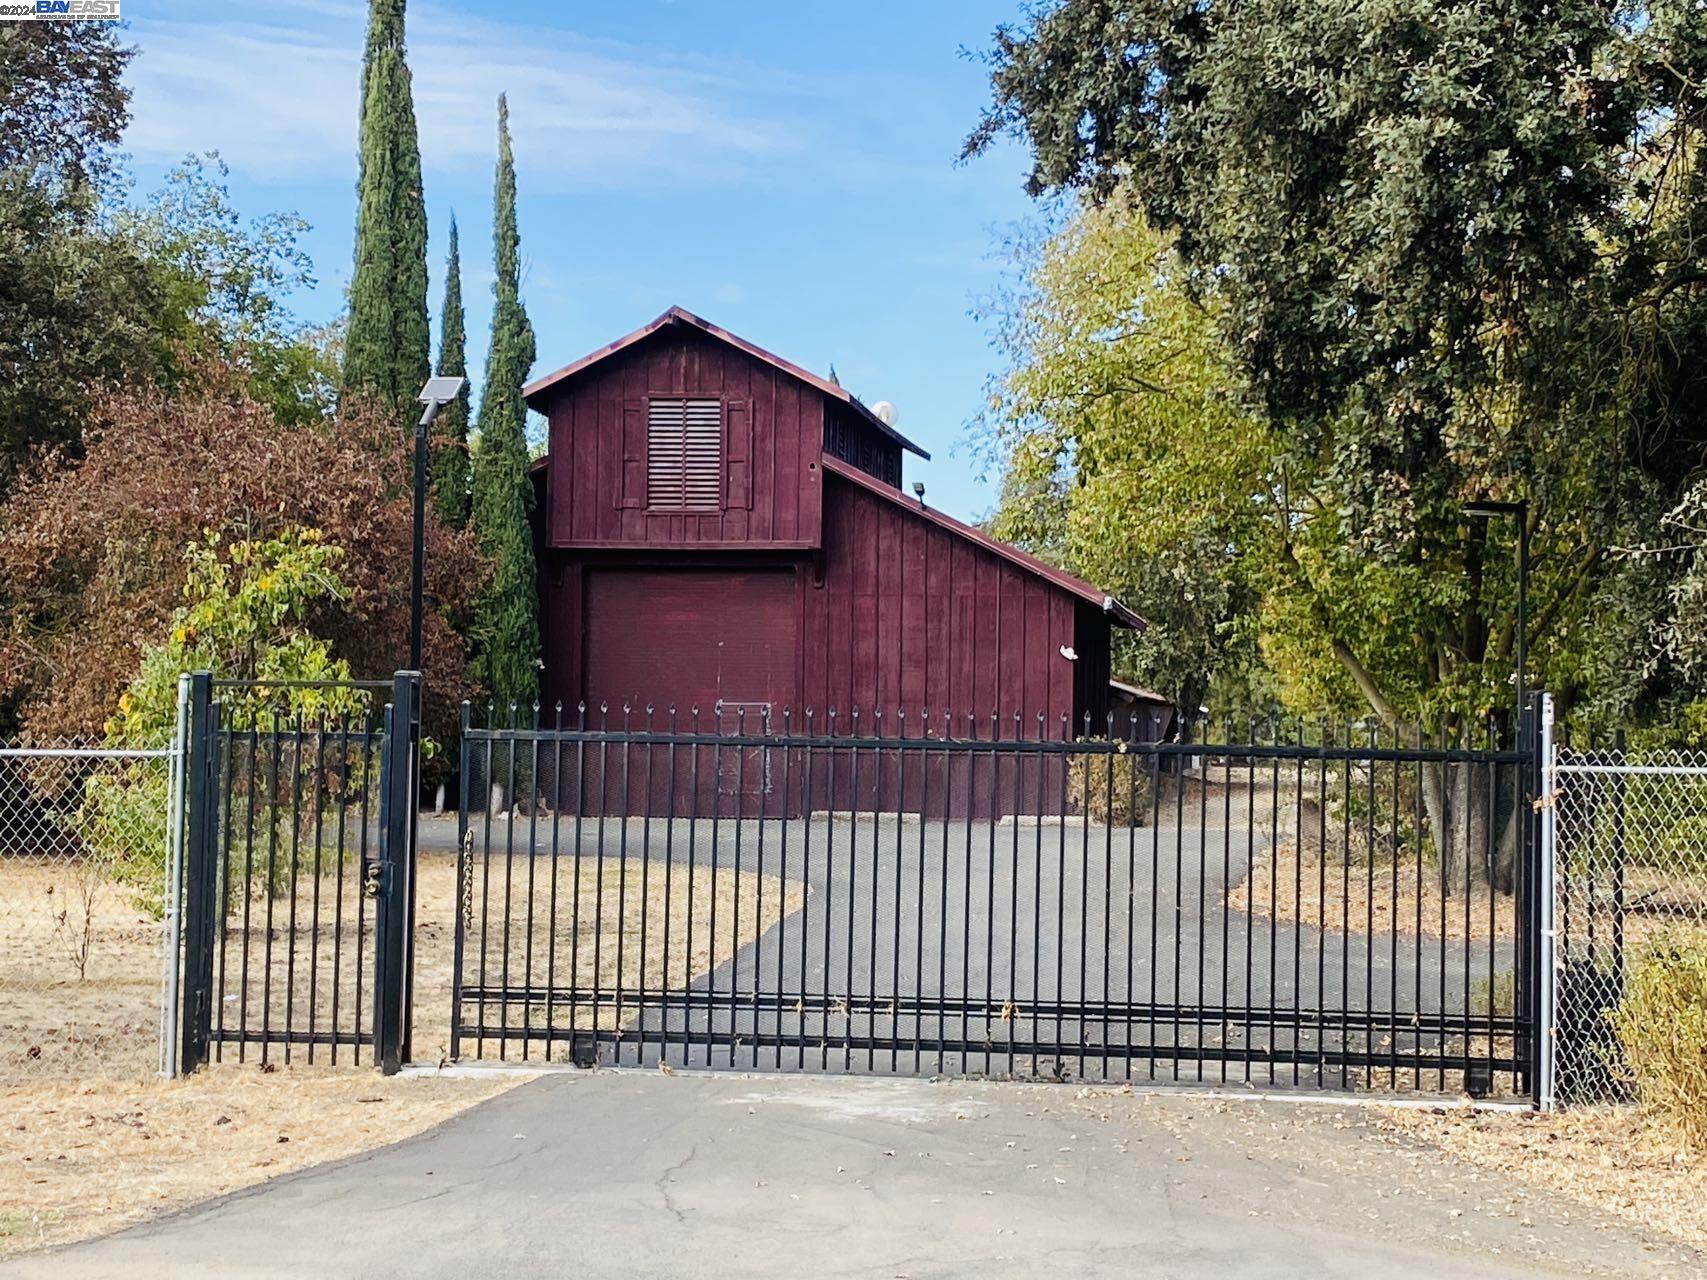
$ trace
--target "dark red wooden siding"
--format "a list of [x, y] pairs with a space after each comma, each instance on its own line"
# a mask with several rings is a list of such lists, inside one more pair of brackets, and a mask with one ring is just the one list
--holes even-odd
[[[570, 380], [545, 404], [550, 426], [548, 542], [558, 548], [816, 547], [819, 540], [821, 478], [818, 463], [824, 430], [825, 398], [818, 390], [739, 350], [690, 328], [672, 325]], [[710, 513], [650, 512], [646, 504], [646, 402], [652, 396], [720, 398], [724, 403], [724, 509]]]
[[[794, 703], [798, 649], [796, 580], [793, 568], [644, 568], [606, 565], [584, 571], [585, 650], [583, 664], [589, 726], [762, 736], [774, 711], [780, 733], [782, 711]], [[588, 794], [575, 800], [581, 812], [672, 813], [758, 813], [769, 800], [773, 814], [782, 808], [776, 754], [755, 746], [680, 753], [674, 778], [668, 748], [605, 749], [580, 762], [579, 774]]]
[[1018, 712], [1026, 737], [1036, 736], [1041, 713], [1047, 737], [1060, 737], [1060, 717], [1075, 711], [1075, 664], [1060, 653], [1077, 641], [1076, 598], [1052, 584], [885, 499], [832, 475], [825, 513], [822, 564], [804, 594], [802, 700], [814, 708], [882, 710], [891, 725], [903, 706], [915, 718], [924, 710], [979, 716], [981, 736], [987, 736], [990, 713], [1000, 713], [1008, 737]]
[[829, 456], [840, 459], [895, 488], [900, 488], [902, 479], [902, 451], [900, 446], [871, 427], [868, 421], [847, 406], [839, 403], [827, 404], [824, 428], [824, 452]]
[[792, 570], [640, 569], [601, 567], [585, 572], [585, 692], [590, 705], [605, 701], [613, 708], [654, 706], [661, 719], [674, 704], [685, 728], [691, 709], [699, 707], [706, 732], [718, 726], [715, 709], [719, 702], [749, 706], [748, 729], [762, 732], [759, 708], [780, 710], [794, 703], [797, 652], [795, 575]]

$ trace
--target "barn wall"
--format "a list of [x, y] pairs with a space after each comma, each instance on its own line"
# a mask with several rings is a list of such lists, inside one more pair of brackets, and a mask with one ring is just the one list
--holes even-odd
[[[821, 478], [818, 462], [824, 430], [825, 397], [814, 388], [722, 342], [684, 326], [671, 326], [577, 376], [546, 407], [550, 430], [550, 505], [546, 536], [553, 548], [601, 548], [810, 547], [818, 545]], [[645, 416], [623, 410], [652, 396], [712, 396], [724, 399], [725, 506], [717, 513], [651, 513], [645, 508]]]
[[1041, 712], [1047, 738], [1060, 737], [1060, 717], [1074, 710], [1075, 664], [1060, 655], [1061, 647], [1075, 644], [1075, 598], [1006, 560], [863, 489], [832, 475], [824, 523], [824, 548], [805, 595], [802, 635], [804, 648], [803, 701], [819, 710], [861, 708], [863, 718], [880, 709], [891, 724], [902, 707], [915, 719], [927, 707], [936, 721], [944, 710], [956, 714], [960, 733], [967, 712], [978, 717], [980, 736], [988, 736], [991, 712], [1001, 715], [1004, 736], [1012, 736], [1014, 713], [1020, 714], [1026, 738], [1036, 736]]
[[[941, 737], [947, 712], [954, 736], [1058, 739], [1075, 705], [1075, 666], [1059, 650], [1075, 643], [1075, 599], [1037, 576], [833, 474], [826, 495], [823, 556], [802, 579], [803, 701], [821, 724], [828, 710], [837, 710], [837, 732], [850, 730], [852, 708], [860, 709], [859, 733], [897, 736], [906, 710], [905, 737], [922, 736], [926, 711], [930, 733]], [[812, 762], [812, 799], [814, 808], [922, 810], [930, 815], [997, 817], [1018, 812], [1061, 813], [1068, 806], [1060, 761], [985, 757], [970, 763], [964, 756], [885, 750], [837, 756], [833, 781], [828, 757]]]
[[[896, 737], [906, 709], [905, 736], [920, 737], [927, 709], [931, 734], [941, 737], [948, 712], [953, 736], [985, 739], [996, 736], [1061, 740], [1065, 714], [1073, 734], [1087, 705], [1096, 715], [1106, 695], [1107, 619], [1048, 581], [832, 473], [824, 515], [822, 551], [757, 553], [714, 550], [632, 552], [547, 550], [540, 572], [545, 705], [562, 699], [568, 724], [585, 687], [584, 574], [594, 568], [694, 565], [740, 568], [795, 564], [800, 654], [789, 728], [819, 734], [831, 732], [828, 711], [836, 710], [835, 734], [853, 732], [852, 709], [859, 708], [858, 734]], [[701, 798], [690, 806], [700, 813], [726, 812], [876, 809], [991, 818], [1014, 813], [1060, 813], [1071, 808], [1059, 759], [955, 756], [867, 745], [846, 750], [771, 754], [778, 785], [773, 793]], [[627, 803], [638, 813], [650, 778], [653, 813], [686, 812], [685, 792], [671, 796], [662, 755], [647, 768], [638, 747], [618, 759], [635, 788]], [[612, 792], [601, 803], [597, 789], [582, 805], [615, 804], [628, 788], [613, 773]], [[1060, 655], [1063, 645], [1077, 649], [1077, 663]]]
[[574, 725], [576, 708], [584, 693], [582, 662], [583, 650], [582, 627], [583, 588], [581, 562], [576, 556], [559, 550], [545, 549], [537, 565], [537, 579], [540, 602], [541, 660], [541, 704], [548, 713], [562, 703], [564, 725]]

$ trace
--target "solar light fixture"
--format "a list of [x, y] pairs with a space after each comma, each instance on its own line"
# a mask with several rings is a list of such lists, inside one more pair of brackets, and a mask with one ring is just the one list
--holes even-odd
[[429, 378], [418, 397], [419, 402], [425, 406], [420, 426], [429, 426], [444, 406], [454, 401], [461, 392], [466, 382], [466, 378], [454, 376], [435, 376]]
[[925, 487], [923, 481], [915, 481], [912, 486], [914, 492], [921, 506], [924, 507]]

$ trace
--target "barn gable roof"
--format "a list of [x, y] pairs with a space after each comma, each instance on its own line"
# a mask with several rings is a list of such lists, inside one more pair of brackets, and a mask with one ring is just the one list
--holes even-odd
[[1094, 605], [1122, 624], [1140, 630], [1147, 629], [1147, 621], [1126, 606], [1089, 583], [1032, 556], [975, 528], [903, 494], [842, 460], [826, 455], [821, 459], [824, 469], [924, 520], [943, 528]]
[[837, 383], [820, 377], [677, 306], [672, 306], [651, 322], [557, 370], [526, 385], [524, 395], [530, 407], [540, 409], [545, 398], [563, 383], [597, 364], [642, 341], [662, 329], [674, 325], [691, 327], [803, 382], [829, 397], [850, 406], [865, 422], [898, 445], [928, 460], [929, 453], [877, 417], [865, 404]]

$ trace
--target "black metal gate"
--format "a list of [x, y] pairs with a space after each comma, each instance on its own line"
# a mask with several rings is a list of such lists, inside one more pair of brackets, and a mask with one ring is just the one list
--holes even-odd
[[[1402, 741], [1380, 729], [1255, 724], [1195, 742], [1106, 741], [1020, 718], [787, 716], [733, 733], [707, 730], [695, 714], [627, 708], [524, 727], [464, 727], [451, 1056], [670, 1067], [958, 1074], [1104, 1080], [1160, 1079], [1352, 1088], [1528, 1093], [1534, 1047], [1535, 741], [1527, 722], [1516, 743]], [[758, 811], [729, 799], [729, 791], [763, 797]], [[744, 771], [744, 786], [705, 785]]]
[[[219, 681], [201, 672], [192, 677], [186, 770], [180, 1066], [186, 1072], [212, 1060], [369, 1061], [392, 1073], [409, 1057], [408, 974], [419, 740], [420, 680], [417, 673], [399, 673], [393, 681], [320, 684]], [[287, 689], [295, 710], [278, 709]]]

